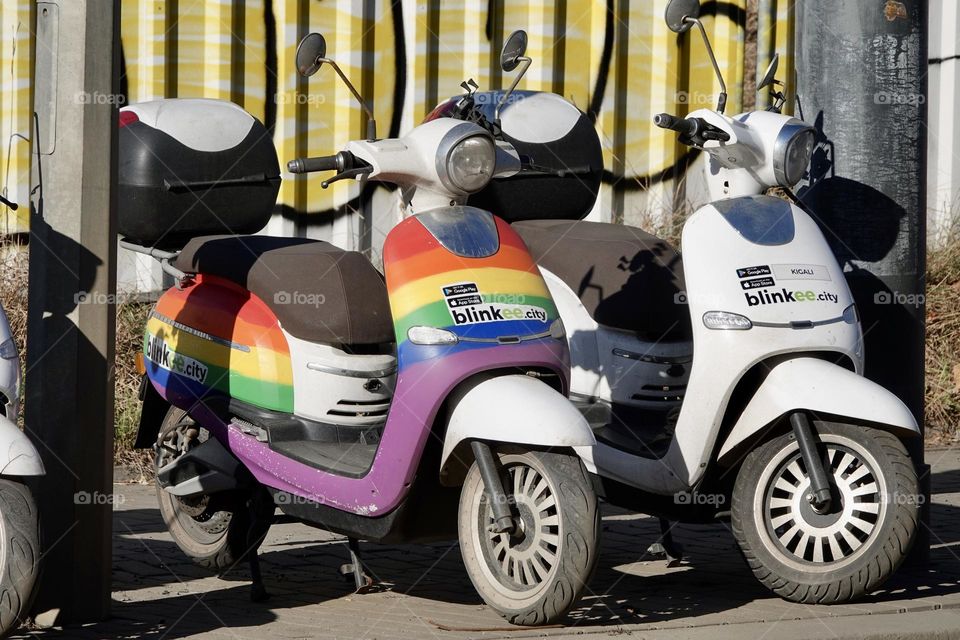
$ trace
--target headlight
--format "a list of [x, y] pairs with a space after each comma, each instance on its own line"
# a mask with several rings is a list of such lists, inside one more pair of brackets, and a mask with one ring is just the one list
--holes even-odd
[[703, 324], [706, 328], [714, 330], [747, 330], [752, 328], [752, 322], [746, 317], [742, 315], [734, 313], [722, 311], [707, 311], [702, 317]]
[[779, 185], [785, 187], [791, 187], [800, 181], [810, 161], [815, 143], [815, 134], [813, 128], [798, 120], [793, 119], [784, 125], [777, 137], [774, 150], [774, 173]]
[[423, 345], [454, 345], [458, 343], [459, 339], [456, 334], [448, 330], [425, 326], [413, 326], [408, 329], [407, 337], [409, 341], [414, 344]]
[[495, 165], [495, 149], [491, 140], [486, 135], [476, 135], [462, 140], [451, 149], [447, 155], [445, 164], [446, 172], [446, 178], [454, 189], [468, 193], [474, 193], [485, 187], [492, 177]]

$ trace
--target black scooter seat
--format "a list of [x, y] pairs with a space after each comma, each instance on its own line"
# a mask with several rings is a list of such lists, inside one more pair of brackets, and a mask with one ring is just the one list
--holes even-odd
[[354, 347], [361, 345], [379, 345], [394, 342], [394, 334], [386, 288], [381, 275], [361, 253], [341, 249], [327, 242], [308, 239], [264, 236], [221, 236], [199, 236], [189, 241], [173, 265], [184, 272], [214, 275], [236, 283], [258, 296], [270, 307], [284, 329], [294, 336], [307, 341]]

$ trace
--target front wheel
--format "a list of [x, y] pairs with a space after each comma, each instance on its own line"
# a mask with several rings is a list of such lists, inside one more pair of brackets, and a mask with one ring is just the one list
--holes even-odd
[[807, 502], [810, 482], [797, 442], [790, 433], [761, 445], [747, 456], [735, 482], [731, 513], [733, 532], [754, 574], [766, 586], [787, 600], [806, 603], [839, 603], [859, 598], [884, 582], [903, 561], [915, 537], [920, 503], [915, 469], [902, 443], [888, 432], [846, 424], [814, 422], [821, 443], [818, 449], [826, 458], [833, 499], [830, 507], [820, 513]]
[[459, 511], [459, 536], [461, 551], [468, 574], [477, 591], [486, 602], [511, 623], [522, 625], [541, 625], [555, 622], [564, 615], [577, 600], [589, 579], [596, 563], [599, 516], [596, 498], [582, 464], [576, 456], [549, 452], [529, 451], [510, 453], [494, 451], [499, 458], [505, 490], [517, 523], [514, 534], [490, 532], [494, 520], [477, 464], [472, 464], [462, 488]]
[[41, 554], [40, 547], [38, 510], [30, 490], [22, 481], [2, 478], [0, 482], [0, 637], [5, 637], [23, 623], [33, 598]]

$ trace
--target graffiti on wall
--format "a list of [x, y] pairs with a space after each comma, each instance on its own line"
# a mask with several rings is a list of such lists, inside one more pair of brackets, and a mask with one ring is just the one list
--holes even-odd
[[[363, 136], [365, 122], [352, 96], [329, 68], [306, 80], [296, 75], [293, 61], [298, 40], [312, 30], [325, 34], [330, 52], [372, 106], [382, 135], [394, 136], [412, 127], [440, 101], [458, 93], [460, 82], [471, 77], [484, 89], [499, 88], [511, 80], [498, 67], [498, 53], [506, 36], [514, 29], [526, 29], [533, 64], [519, 88], [558, 92], [587, 113], [595, 124], [604, 149], [605, 174], [600, 206], [604, 219], [632, 221], [653, 205], [669, 199], [669, 188], [692, 157], [671, 134], [652, 125], [653, 113], [682, 113], [714, 104], [719, 87], [699, 38], [676, 36], [662, 22], [666, 0], [473, 0], [469, 2], [431, 0], [121, 0], [122, 77], [115, 100], [120, 104], [169, 97], [204, 97], [235, 101], [264, 122], [272, 133], [281, 160], [336, 151], [350, 139]], [[21, 204], [29, 200], [31, 0], [11, 0], [0, 11], [3, 39], [0, 120], [4, 142], [1, 189]], [[746, 0], [703, 1], [701, 14], [729, 87], [729, 113], [742, 105]], [[304, 225], [330, 218], [329, 213], [353, 209], [360, 195], [356, 184], [339, 183], [326, 190], [310, 178], [285, 176], [278, 203], [280, 212]], [[758, 63], [776, 51], [789, 54], [789, 16], [784, 2], [761, 1]], [[25, 215], [7, 220], [7, 229], [25, 230]]]

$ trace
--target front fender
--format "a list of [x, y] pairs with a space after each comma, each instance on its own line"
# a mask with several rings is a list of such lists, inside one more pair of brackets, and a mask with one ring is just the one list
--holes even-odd
[[761, 432], [777, 418], [797, 410], [806, 410], [824, 417], [845, 418], [889, 431], [900, 437], [918, 436], [920, 432], [914, 416], [899, 398], [883, 387], [849, 370], [825, 360], [803, 357], [785, 361], [775, 366], [766, 377], [749, 402], [726, 439], [717, 458], [722, 463], [742, 444]]
[[590, 472], [597, 472], [590, 461], [589, 450], [597, 442], [586, 420], [567, 398], [540, 380], [526, 375], [502, 375], [494, 377], [481, 378], [458, 389], [451, 397], [452, 407], [446, 429], [440, 468], [443, 476], [451, 456], [460, 445], [472, 440], [477, 440], [547, 447], [570, 447], [579, 455]]
[[38, 451], [28, 437], [9, 420], [0, 415], [0, 475], [15, 476], [35, 476], [44, 475], [45, 470]]

